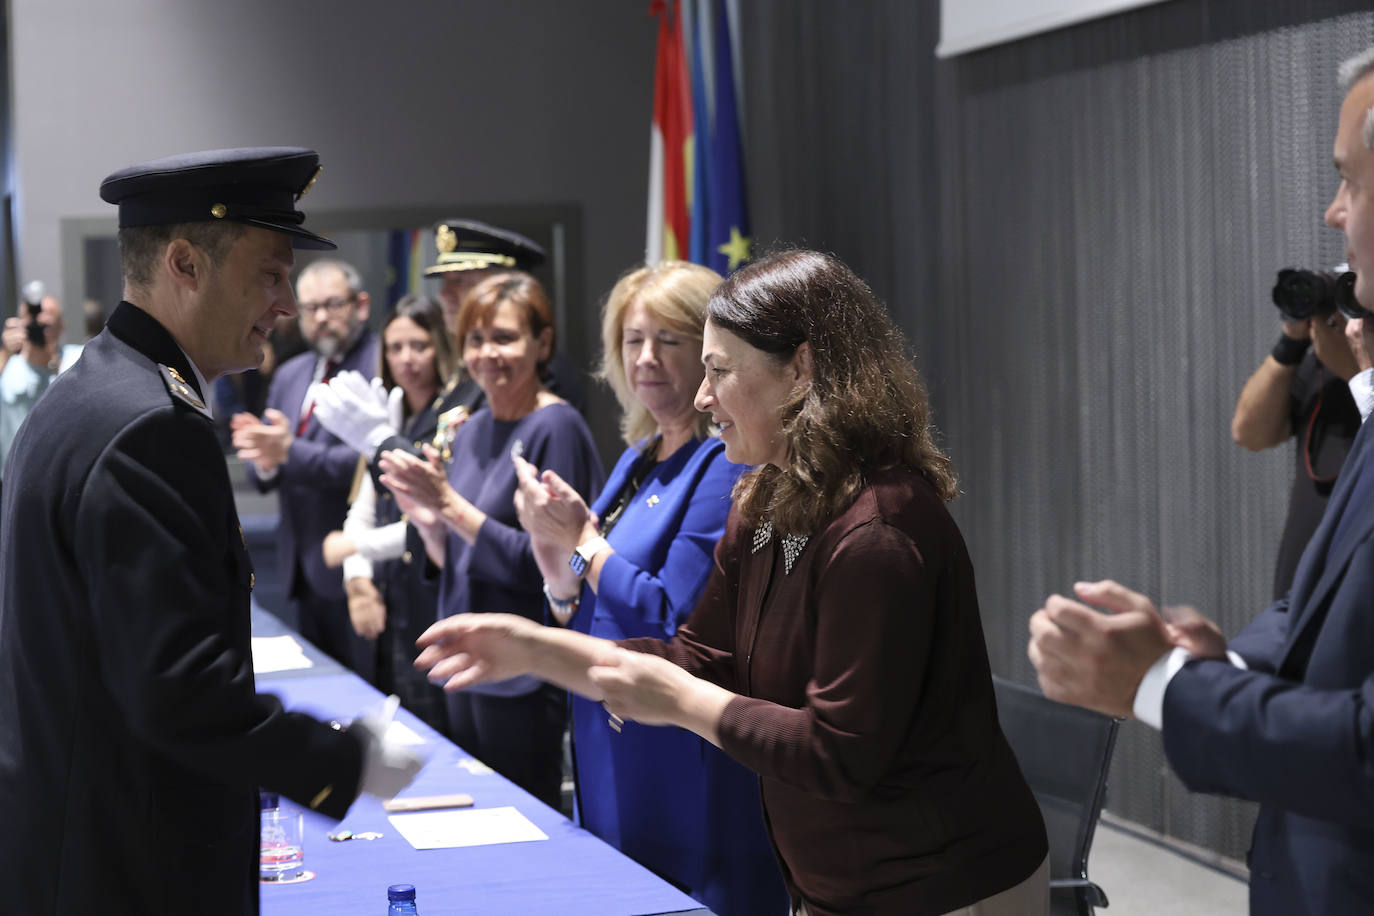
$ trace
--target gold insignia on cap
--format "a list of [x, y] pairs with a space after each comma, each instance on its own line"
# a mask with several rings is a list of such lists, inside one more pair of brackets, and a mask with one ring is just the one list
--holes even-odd
[[310, 178], [297, 194], [295, 199], [299, 200], [308, 194], [322, 171], [322, 166], [318, 165]]
[[213, 217], [217, 219], [223, 219], [227, 213], [227, 207], [221, 203], [216, 203], [211, 207], [210, 212]]
[[437, 227], [435, 241], [437, 249], [440, 254], [448, 254], [453, 252], [457, 246], [457, 236], [453, 229], [446, 224]]

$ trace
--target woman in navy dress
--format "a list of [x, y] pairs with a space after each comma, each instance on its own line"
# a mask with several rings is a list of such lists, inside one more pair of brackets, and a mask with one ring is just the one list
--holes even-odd
[[[713, 549], [724, 530], [733, 485], [746, 466], [727, 462], [721, 440], [708, 434], [708, 419], [692, 403], [703, 376], [700, 354], [706, 302], [722, 278], [707, 268], [679, 261], [634, 270], [621, 278], [608, 297], [602, 320], [604, 352], [601, 375], [614, 389], [623, 409], [622, 433], [628, 445], [591, 510], [557, 474], [517, 458], [521, 487], [517, 499], [522, 525], [531, 533], [554, 619], [574, 630], [609, 639], [640, 637], [671, 638], [696, 603], [711, 573]], [[584, 827], [694, 896], [720, 916], [784, 912], [787, 897], [763, 824], [756, 776], [689, 731], [628, 724], [614, 731], [600, 705], [576, 696], [572, 700], [573, 755], [579, 817]]]
[[[427, 462], [401, 451], [384, 452], [381, 479], [420, 532], [430, 559], [440, 567], [438, 618], [495, 611], [520, 614], [537, 622], [544, 619], [544, 599], [529, 536], [519, 525], [513, 499], [517, 484], [512, 455], [522, 455], [554, 470], [578, 493], [594, 499], [605, 477], [587, 425], [573, 407], [544, 388], [541, 379], [554, 350], [552, 308], [540, 283], [528, 274], [512, 271], [490, 277], [471, 290], [460, 309], [456, 333], [465, 370], [484, 392], [486, 402], [455, 433], [446, 476], [437, 451], [426, 445]], [[566, 722], [566, 693], [531, 677], [517, 677], [446, 697], [450, 736], [457, 744], [551, 807], [559, 808], [562, 773], [562, 737]]]

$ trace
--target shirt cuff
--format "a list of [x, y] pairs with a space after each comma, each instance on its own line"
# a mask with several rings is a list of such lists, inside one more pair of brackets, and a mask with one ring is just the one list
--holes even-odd
[[345, 582], [355, 578], [373, 579], [373, 565], [369, 560], [356, 553], [343, 560], [343, 578]]
[[1374, 367], [1359, 372], [1350, 379], [1348, 383], [1349, 390], [1361, 416], [1361, 422], [1365, 421], [1374, 409]]
[[[1163, 706], [1165, 693], [1170, 682], [1186, 662], [1195, 658], [1183, 648], [1175, 648], [1159, 658], [1146, 673], [1137, 689], [1132, 710], [1136, 719], [1159, 731], [1162, 727]], [[1249, 668], [1239, 654], [1228, 650], [1227, 659], [1233, 665], [1244, 670]]]
[[254, 470], [260, 482], [268, 482], [276, 478], [280, 472], [280, 464], [269, 471], [264, 471], [255, 466]]
[[354, 538], [357, 554], [372, 562], [378, 562], [401, 557], [405, 551], [407, 522], [398, 521], [378, 528], [355, 533]]

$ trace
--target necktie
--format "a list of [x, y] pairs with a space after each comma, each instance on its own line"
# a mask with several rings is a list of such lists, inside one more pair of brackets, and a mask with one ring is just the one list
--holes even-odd
[[[312, 397], [304, 410], [298, 423], [295, 435], [298, 437], [303, 435], [312, 416], [315, 405], [314, 399]], [[336, 360], [327, 360], [323, 374], [317, 380], [322, 383], [328, 383], [339, 367]]]

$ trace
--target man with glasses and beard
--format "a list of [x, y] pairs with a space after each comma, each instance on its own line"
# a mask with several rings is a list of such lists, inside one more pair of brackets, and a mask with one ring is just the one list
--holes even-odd
[[248, 463], [249, 476], [261, 491], [276, 489], [279, 495], [278, 560], [286, 592], [298, 615], [297, 628], [304, 637], [366, 678], [372, 678], [373, 655], [367, 641], [355, 634], [349, 620], [345, 591], [338, 571], [326, 567], [321, 547], [326, 533], [342, 527], [359, 454], [319, 423], [310, 391], [312, 383], [331, 381], [340, 371], [353, 370], [370, 379], [378, 366], [378, 340], [367, 327], [370, 300], [357, 269], [341, 260], [317, 260], [302, 270], [296, 284], [302, 334], [312, 349], [283, 363], [272, 378], [262, 419], [245, 413], [232, 418], [233, 442], [239, 457]]

